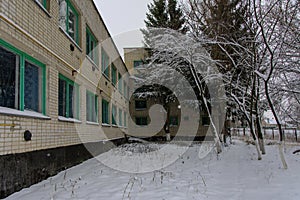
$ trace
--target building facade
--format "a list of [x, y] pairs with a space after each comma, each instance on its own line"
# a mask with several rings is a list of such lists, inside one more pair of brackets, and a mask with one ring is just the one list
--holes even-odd
[[[164, 107], [156, 108], [158, 110], [153, 110], [154, 116], [150, 116], [151, 107], [157, 104], [163, 105], [160, 98], [147, 96], [145, 97], [137, 97], [140, 95], [131, 95], [129, 106], [130, 117], [129, 123], [128, 134], [138, 137], [148, 138], [156, 140], [157, 139], [166, 139], [166, 131], [163, 127], [162, 121], [164, 122], [168, 119], [169, 130], [171, 138], [182, 139], [193, 139], [197, 140], [212, 139], [212, 134], [210, 129], [210, 121], [208, 115], [203, 112], [194, 112], [193, 108], [184, 108], [187, 112], [190, 109], [189, 115], [182, 112], [182, 108], [177, 98], [174, 102], [169, 104], [170, 110], [169, 115]], [[124, 48], [124, 60], [131, 76], [134, 76], [139, 73], [137, 69], [141, 65], [147, 63], [147, 59], [149, 56], [149, 49], [141, 47], [137, 47], [135, 48]], [[131, 84], [130, 88], [133, 89], [135, 88], [133, 79], [131, 79], [130, 84]], [[192, 130], [192, 128], [195, 124], [199, 127], [195, 130]], [[179, 128], [182, 125], [187, 126], [184, 130]], [[137, 89], [136, 91], [131, 91], [131, 94], [137, 93]]]
[[128, 71], [98, 11], [92, 0], [31, 0], [21, 1], [1, 0], [0, 5], [0, 151], [1, 198], [52, 175], [63, 169], [104, 151], [110, 147], [102, 141], [111, 141], [118, 143], [122, 141], [127, 130], [128, 106], [128, 79], [126, 75]]

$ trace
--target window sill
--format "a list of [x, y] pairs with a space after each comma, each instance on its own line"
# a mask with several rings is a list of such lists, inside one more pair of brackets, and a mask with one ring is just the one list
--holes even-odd
[[97, 122], [93, 122], [87, 121], [86, 124], [91, 125], [95, 125], [99, 126], [99, 123]]
[[102, 123], [102, 126], [105, 127], [111, 127], [111, 125], [110, 124]]
[[98, 71], [99, 69], [99, 68], [97, 64], [87, 55], [86, 56], [86, 57], [92, 64]]
[[71, 38], [67, 32], [63, 30], [64, 29], [59, 26], [60, 31], [62, 31], [67, 37], [77, 48], [81, 53], [82, 51], [82, 50], [80, 46], [72, 39], [74, 38]]
[[147, 109], [148, 108], [137, 108], [134, 110], [139, 111], [143, 111]]
[[4, 107], [0, 107], [0, 114], [16, 116], [25, 117], [40, 119], [47, 120], [51, 120], [51, 118], [40, 113], [32, 111], [27, 111], [29, 110], [22, 111], [14, 109]]
[[83, 123], [81, 121], [73, 118], [67, 118], [62, 116], [58, 116], [58, 120], [64, 122], [80, 123]]
[[117, 128], [119, 128], [119, 126], [115, 124], [113, 124], [112, 127]]
[[52, 17], [47, 9], [37, 0], [35, 0], [35, 2], [46, 14], [46, 16], [47, 14], [50, 19]]

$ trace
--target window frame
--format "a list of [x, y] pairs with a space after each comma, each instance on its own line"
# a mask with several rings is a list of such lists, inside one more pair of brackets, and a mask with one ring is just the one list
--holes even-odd
[[123, 94], [123, 87], [122, 84], [123, 86], [122, 81], [122, 76], [120, 72], [118, 72], [118, 92], [119, 90], [120, 94]]
[[[65, 0], [67, 6], [66, 7], [66, 18], [65, 22], [66, 30], [64, 30], [61, 26], [61, 28], [69, 37], [69, 38], [75, 42], [75, 44], [79, 45], [79, 34], [80, 36], [79, 27], [79, 23], [80, 17], [79, 13], [73, 4], [70, 0]], [[75, 25], [76, 27], [74, 31], [74, 39], [69, 33], [69, 9], [71, 9], [74, 15], [76, 20]]]
[[[98, 100], [98, 95], [88, 90], [86, 90], [86, 99], [88, 99], [88, 96], [93, 97], [89, 99], [93, 100], [92, 99], [92, 98], [96, 98], [94, 99], [95, 103], [95, 109], [96, 113], [95, 114], [95, 118], [96, 118], [94, 122], [94, 119], [90, 120], [88, 120], [88, 115], [89, 117], [89, 118], [93, 118], [93, 107], [89, 107], [88, 104], [88, 102], [86, 102], [86, 120], [87, 122], [98, 123], [99, 121]], [[89, 102], [89, 105], [93, 105], [91, 100], [91, 102]]]
[[114, 87], [115, 86], [116, 88], [117, 83], [117, 79], [118, 73], [117, 69], [113, 63], [111, 66], [111, 81]]
[[[86, 54], [89, 58], [89, 59], [93, 61], [96, 65], [98, 68], [99, 62], [98, 48], [98, 41], [94, 34], [92, 32], [88, 25], [86, 23]], [[92, 42], [94, 42], [94, 47], [91, 46]], [[91, 49], [88, 48], [88, 44], [87, 43], [89, 40], [89, 46]], [[90, 55], [91, 54], [93, 55]]]
[[50, 6], [50, 0], [42, 0], [42, 2], [41, 2], [38, 0], [33, 0], [46, 12], [49, 16]]
[[[79, 120], [80, 118], [80, 99], [79, 88], [79, 84], [76, 83], [70, 79], [66, 77], [61, 74], [59, 74], [59, 79], [60, 79], [66, 82], [66, 112], [66, 116], [62, 116], [60, 117], [64, 117], [72, 119], [76, 119]], [[69, 110], [70, 106], [69, 108], [69, 86], [71, 85], [73, 86], [75, 91], [76, 91], [76, 98], [75, 96], [76, 102], [76, 107], [75, 105], [76, 112], [75, 110], [76, 116], [72, 118], [70, 118], [69, 113], [70, 113]], [[58, 116], [60, 116], [59, 113], [58, 111]], [[59, 104], [58, 105], [59, 107]]]
[[128, 112], [124, 111], [124, 127], [127, 127], [127, 113]]
[[[101, 70], [103, 75], [109, 80], [110, 74], [110, 59], [107, 53], [104, 49], [105, 48], [101, 48]], [[107, 63], [105, 62], [106, 60], [107, 62]]]
[[[110, 105], [109, 101], [108, 101], [104, 99], [102, 99], [102, 125], [110, 125], [110, 110], [109, 105]], [[104, 109], [106, 108], [107, 110]]]
[[123, 125], [123, 112], [121, 108], [119, 108], [118, 110], [119, 114], [118, 112], [118, 117], [119, 125], [118, 123], [119, 127], [122, 127]]
[[112, 107], [111, 111], [112, 109], [111, 115], [111, 119], [112, 123], [110, 123], [114, 126], [117, 126], [117, 119], [118, 115], [117, 110], [118, 112], [117, 107], [117, 106], [113, 104], [112, 103]]
[[25, 107], [25, 78], [25, 65], [26, 61], [40, 68], [41, 68], [42, 72], [41, 84], [41, 90], [42, 90], [39, 98], [41, 98], [41, 111], [38, 111], [38, 113], [43, 113], [41, 114], [46, 115], [46, 65], [22, 51], [5, 41], [0, 38], [0, 46], [6, 50], [14, 54], [16, 54], [16, 56], [19, 56], [19, 81], [19, 94], [15, 94], [19, 96], [18, 108], [13, 108], [13, 109], [22, 111], [26, 110]]

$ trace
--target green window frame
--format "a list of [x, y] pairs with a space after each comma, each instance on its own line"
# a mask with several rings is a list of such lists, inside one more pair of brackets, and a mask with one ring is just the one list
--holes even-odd
[[112, 69], [111, 74], [112, 78], [111, 76], [112, 83], [115, 87], [117, 83], [117, 69], [114, 65], [113, 63], [111, 69]]
[[79, 107], [79, 85], [61, 74], [59, 74], [59, 81], [58, 100], [58, 104], [59, 116], [62, 116], [68, 118], [72, 118], [79, 119], [79, 112], [80, 114]]
[[104, 99], [102, 99], [102, 124], [110, 124], [109, 115], [109, 102]]
[[118, 90], [122, 95], [123, 90], [122, 85], [122, 76], [119, 72], [118, 75]]
[[144, 126], [148, 125], [148, 121], [147, 117], [136, 117], [136, 125], [143, 126]]
[[95, 94], [87, 90], [86, 93], [86, 117], [88, 122], [93, 122], [98, 123], [98, 96]]
[[127, 112], [124, 111], [124, 127], [127, 127]]
[[[78, 45], [79, 43], [79, 14], [75, 7], [74, 6], [70, 1], [71, 0], [59, 0], [59, 8], [60, 6], [59, 17], [60, 26]], [[65, 9], [67, 10], [63, 10], [64, 6], [63, 4], [66, 4]]]
[[48, 11], [49, 11], [50, 5], [50, 0], [35, 0], [35, 2], [36, 2], [40, 5], [45, 9]]
[[118, 124], [120, 127], [124, 125], [123, 124], [122, 121], [123, 123], [122, 117], [123, 119], [122, 115], [123, 117], [123, 113], [122, 109], [119, 108], [119, 114], [118, 112], [119, 116], [119, 124]]
[[102, 72], [109, 80], [110, 70], [109, 61], [109, 57], [105, 50], [102, 47], [101, 54], [101, 66]]
[[86, 24], [86, 54], [98, 67], [99, 62], [98, 55], [98, 41], [92, 32], [90, 28]]
[[6, 82], [4, 80], [8, 79], [4, 72], [8, 70], [7, 67], [8, 64], [5, 59], [8, 52], [9, 53], [15, 56], [15, 73], [14, 71], [15, 76], [11, 77], [11, 81], [14, 83], [8, 87], [14, 86], [11, 91], [10, 94], [14, 95], [12, 106], [7, 106], [8, 104], [3, 101], [9, 97], [0, 94], [0, 106], [8, 107], [13, 109], [17, 109], [21, 111], [30, 110], [41, 113], [46, 116], [46, 65], [42, 63], [34, 58], [16, 48], [12, 45], [1, 39], [0, 40], [0, 46], [3, 52], [6, 51], [5, 55], [0, 55], [1, 60], [0, 62], [0, 68], [2, 68], [3, 72], [1, 70], [0, 81], [0, 89], [3, 91], [0, 93], [4, 94], [3, 90], [7, 90], [6, 86], [2, 84]]
[[112, 116], [112, 125], [117, 125], [117, 109], [115, 105], [112, 105], [112, 114], [111, 112]]
[[124, 86], [123, 90], [124, 88], [124, 93], [123, 94], [126, 99], [128, 95], [127, 94], [127, 84], [124, 80], [123, 82], [123, 88]]

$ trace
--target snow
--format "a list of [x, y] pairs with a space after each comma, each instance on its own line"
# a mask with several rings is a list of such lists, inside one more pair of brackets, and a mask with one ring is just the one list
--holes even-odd
[[40, 113], [33, 111], [26, 110], [22, 111], [14, 109], [3, 107], [0, 106], [0, 113], [3, 114], [18, 116], [22, 116], [27, 117], [37, 118], [41, 119], [50, 120], [51, 118]]
[[135, 167], [144, 165], [150, 162], [146, 159], [149, 152], [154, 151], [164, 146], [163, 144], [143, 143], [137, 143], [127, 144], [100, 155], [99, 157], [91, 159], [77, 166], [62, 172], [55, 176], [12, 195], [6, 199], [20, 199], [24, 200], [41, 199], [103, 199], [107, 200], [124, 199], [163, 199], [167, 200], [192, 199], [204, 199], [215, 200], [224, 199], [236, 200], [241, 199], [245, 200], [249, 199], [261, 200], [268, 199], [277, 200], [288, 199], [290, 200], [299, 199], [300, 191], [300, 175], [299, 171], [300, 159], [300, 154], [293, 154], [292, 152], [300, 148], [299, 144], [293, 143], [287, 144], [285, 154], [289, 169], [285, 170], [282, 168], [277, 145], [266, 145], [267, 155], [263, 155], [263, 160], [258, 161], [254, 146], [238, 140], [233, 140], [234, 144], [230, 145], [218, 156], [213, 150], [207, 156], [203, 156], [202, 151], [209, 148], [211, 144], [200, 145], [200, 143], [195, 143], [188, 147], [183, 143], [171, 144], [173, 152], [168, 151], [164, 152], [166, 157], [177, 152], [176, 150], [188, 149], [183, 155], [179, 155], [175, 162], [166, 167], [145, 173], [128, 173], [113, 169], [98, 161], [104, 158], [111, 158], [111, 164], [123, 166], [128, 164], [128, 160], [135, 160]]

